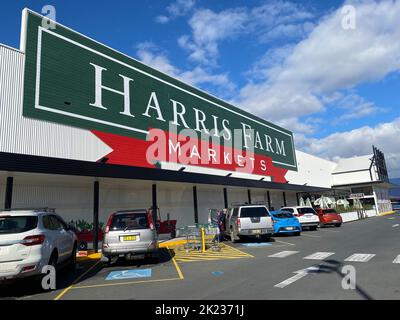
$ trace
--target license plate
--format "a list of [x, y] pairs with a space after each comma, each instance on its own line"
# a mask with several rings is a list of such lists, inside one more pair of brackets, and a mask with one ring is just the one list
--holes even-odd
[[137, 240], [137, 236], [136, 235], [132, 235], [130, 236], [123, 236], [123, 241], [135, 241]]
[[262, 231], [258, 229], [256, 230], [252, 230], [252, 233], [255, 234], [260, 234], [261, 232]]
[[286, 227], [286, 230], [293, 230], [295, 228], [293, 227]]
[[1, 264], [0, 262], [0, 272], [9, 272], [15, 270], [12, 266], [9, 265], [11, 264]]
[[333, 220], [334, 223], [339, 222], [337, 220]]

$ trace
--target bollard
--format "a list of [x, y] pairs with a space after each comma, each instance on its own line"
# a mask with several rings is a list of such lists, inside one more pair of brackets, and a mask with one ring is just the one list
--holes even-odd
[[201, 246], [202, 250], [201, 250], [203, 254], [206, 250], [205, 245], [205, 231], [203, 226], [201, 229]]

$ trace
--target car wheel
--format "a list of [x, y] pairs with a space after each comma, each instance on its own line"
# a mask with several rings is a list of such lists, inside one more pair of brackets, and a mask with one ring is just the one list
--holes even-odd
[[118, 257], [110, 256], [108, 256], [107, 266], [110, 267], [116, 263], [118, 259]]
[[153, 252], [151, 255], [151, 260], [155, 263], [159, 263], [160, 259], [160, 252], [156, 251], [158, 252]]
[[294, 235], [296, 236], [300, 236], [301, 234], [301, 232], [295, 232]]
[[57, 268], [58, 255], [56, 251], [53, 251], [53, 252], [50, 257], [48, 264], [48, 265], [53, 266], [56, 270]]
[[75, 243], [72, 251], [69, 263], [69, 267], [73, 272], [76, 268], [77, 260], [76, 256], [77, 254], [77, 247], [76, 243]]
[[235, 235], [233, 230], [232, 232], [231, 230], [230, 236], [231, 234], [231, 241], [232, 243], [236, 243], [238, 240]]
[[79, 250], [82, 251], [86, 251], [88, 249], [88, 245], [87, 242], [83, 241], [82, 240], [79, 244]]

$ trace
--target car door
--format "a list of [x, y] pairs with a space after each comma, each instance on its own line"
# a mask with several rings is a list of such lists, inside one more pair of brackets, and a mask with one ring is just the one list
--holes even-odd
[[50, 218], [55, 237], [55, 239], [57, 246], [59, 258], [59, 262], [62, 262], [69, 258], [72, 248], [70, 250], [71, 244], [71, 240], [69, 232], [67, 230], [66, 226], [64, 226], [60, 219], [55, 215], [50, 215]]
[[55, 217], [61, 225], [62, 229], [63, 236], [65, 239], [66, 240], [62, 243], [65, 245], [65, 249], [67, 257], [67, 258], [70, 257], [71, 254], [73, 249], [74, 243], [74, 235], [72, 231], [70, 229], [67, 224], [60, 216], [56, 215], [55, 216]]
[[239, 211], [239, 208], [234, 208], [231, 213], [230, 219], [229, 219], [230, 221], [229, 226], [230, 224], [230, 229], [236, 233], [238, 233], [237, 224], [238, 215]]

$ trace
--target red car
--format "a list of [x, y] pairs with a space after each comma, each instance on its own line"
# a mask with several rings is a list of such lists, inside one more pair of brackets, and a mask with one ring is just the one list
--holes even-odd
[[342, 217], [333, 209], [316, 209], [316, 211], [320, 221], [320, 226], [334, 225], [336, 227], [340, 227], [343, 221], [342, 222]]

